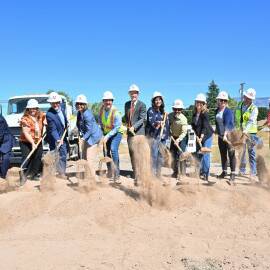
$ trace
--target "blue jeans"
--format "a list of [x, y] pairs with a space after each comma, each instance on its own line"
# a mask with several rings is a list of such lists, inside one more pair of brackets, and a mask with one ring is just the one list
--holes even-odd
[[256, 163], [256, 146], [259, 142], [260, 138], [257, 137], [256, 134], [249, 134], [250, 139], [247, 143], [243, 145], [243, 152], [241, 157], [240, 168], [240, 172], [244, 174], [245, 172], [246, 174], [246, 166], [247, 162], [246, 157], [246, 149], [248, 149], [248, 153], [250, 168], [250, 173], [251, 175], [255, 175], [257, 174]]
[[[109, 138], [106, 144], [107, 149], [107, 153], [105, 154], [109, 157], [112, 157], [114, 164], [115, 169], [114, 170], [114, 178], [118, 178], [120, 174], [119, 159], [119, 151], [118, 153], [120, 143], [122, 138], [122, 134], [120, 133], [116, 133], [115, 135]], [[107, 165], [109, 174], [112, 172], [111, 164], [109, 162]]]
[[[199, 155], [200, 165], [200, 174], [204, 175], [209, 176], [210, 172], [210, 167], [211, 157], [210, 153], [204, 153], [206, 154], [201, 154]], [[211, 148], [213, 139], [213, 136], [211, 136], [211, 137], [205, 140], [202, 144], [203, 147], [206, 147]]]
[[158, 178], [161, 174], [161, 168], [163, 164], [163, 158], [161, 153], [160, 152], [160, 147], [166, 147], [166, 141], [160, 141], [156, 139], [152, 139], [151, 146], [151, 154], [152, 168], [153, 174], [157, 176]]

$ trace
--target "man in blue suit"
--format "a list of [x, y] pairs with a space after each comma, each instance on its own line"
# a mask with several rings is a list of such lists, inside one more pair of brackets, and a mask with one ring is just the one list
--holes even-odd
[[60, 96], [55, 92], [51, 92], [47, 101], [51, 104], [51, 108], [48, 111], [46, 115], [47, 123], [47, 135], [46, 139], [49, 145], [50, 151], [54, 150], [59, 147], [59, 163], [57, 167], [58, 176], [62, 178], [66, 179], [66, 164], [68, 149], [67, 132], [63, 139], [62, 138], [65, 131], [68, 127], [68, 123], [67, 118], [64, 111], [62, 110], [61, 105], [62, 100]]
[[5, 178], [9, 167], [10, 161], [11, 152], [14, 142], [14, 138], [11, 133], [8, 126], [6, 121], [4, 117], [0, 115], [0, 176], [1, 178]]

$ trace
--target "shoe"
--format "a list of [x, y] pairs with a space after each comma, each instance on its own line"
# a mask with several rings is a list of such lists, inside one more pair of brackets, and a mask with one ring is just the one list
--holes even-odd
[[247, 174], [244, 172], [239, 171], [238, 176], [245, 176]]
[[181, 185], [181, 181], [178, 180], [176, 183], [176, 187], [177, 186]]
[[200, 177], [203, 181], [207, 181], [208, 183], [208, 175], [204, 174], [200, 175]]
[[177, 178], [178, 177], [178, 173], [177, 172], [173, 172], [171, 176], [171, 178]]
[[219, 179], [222, 179], [226, 177], [227, 176], [227, 172], [225, 171], [221, 171], [223, 172], [219, 175], [217, 175], [218, 180]]
[[235, 175], [236, 174], [232, 173], [230, 175], [230, 181], [235, 181]]
[[114, 183], [117, 184], [121, 184], [120, 176], [115, 176], [114, 179]]
[[138, 187], [139, 186], [138, 181], [137, 179], [134, 179], [134, 186]]

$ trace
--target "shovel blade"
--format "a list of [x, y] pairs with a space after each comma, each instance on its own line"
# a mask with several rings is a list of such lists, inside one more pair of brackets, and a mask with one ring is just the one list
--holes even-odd
[[108, 163], [112, 162], [112, 158], [106, 156], [106, 157], [101, 158], [100, 161], [100, 162], [104, 163]]

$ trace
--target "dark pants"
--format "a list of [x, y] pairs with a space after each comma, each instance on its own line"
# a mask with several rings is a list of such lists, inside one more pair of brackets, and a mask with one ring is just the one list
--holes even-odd
[[[181, 154], [177, 147], [175, 145], [173, 141], [171, 141], [170, 150], [172, 154], [173, 159], [173, 163], [172, 165], [174, 174], [176, 174], [177, 175], [179, 171], [179, 166], [180, 168], [180, 172], [181, 174], [185, 174], [185, 161], [183, 161], [179, 162], [179, 157], [180, 159]], [[184, 152], [186, 148], [188, 139], [187, 135], [179, 144], [179, 146], [182, 150]]]
[[[115, 135], [108, 139], [107, 144], [106, 142], [107, 151], [106, 155], [109, 157], [112, 157], [114, 164], [114, 177], [117, 178], [118, 178], [120, 174], [119, 161], [119, 152], [118, 154], [119, 149], [119, 145], [121, 141], [122, 137], [122, 134], [120, 133], [115, 134]], [[108, 171], [110, 173], [112, 172], [111, 163], [107, 163]]]
[[[42, 159], [43, 148], [41, 142], [24, 166], [25, 169], [26, 167], [25, 174], [26, 176], [33, 177], [42, 172], [42, 163], [41, 159]], [[22, 154], [22, 162], [23, 162], [31, 151], [32, 149], [32, 145], [29, 143], [24, 142], [20, 142], [20, 146]]]
[[228, 157], [229, 155], [229, 160], [231, 172], [235, 172], [236, 166], [236, 162], [235, 151], [228, 143], [224, 142], [222, 138], [218, 137], [218, 144], [220, 152], [222, 168], [223, 171], [227, 172], [228, 162]]
[[59, 151], [59, 161], [57, 165], [57, 172], [60, 174], [65, 174], [66, 172], [67, 161], [68, 149], [68, 145], [66, 141], [64, 141], [63, 145], [60, 146]]
[[132, 142], [134, 138], [134, 136], [128, 136], [127, 139], [128, 146], [130, 158], [133, 172], [134, 173], [134, 177], [137, 178], [138, 176], [136, 174], [136, 169], [135, 160], [134, 153], [132, 147]]
[[0, 177], [2, 178], [6, 178], [7, 170], [8, 172], [10, 162], [11, 152], [7, 152], [9, 153], [0, 153]]

